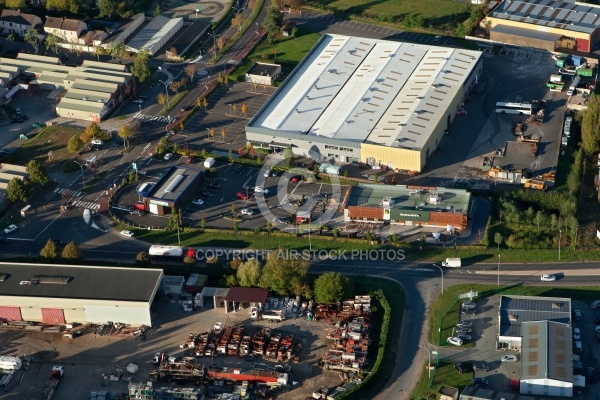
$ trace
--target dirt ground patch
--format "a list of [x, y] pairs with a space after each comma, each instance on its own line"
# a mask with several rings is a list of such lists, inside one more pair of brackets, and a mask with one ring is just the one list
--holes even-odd
[[[17, 164], [24, 165], [30, 160], [35, 159], [46, 165], [48, 170], [58, 169], [70, 155], [67, 149], [67, 143], [70, 137], [74, 135], [78, 136], [83, 132], [83, 128], [60, 125], [54, 125], [47, 127], [41, 128], [38, 134], [34, 137], [24, 141], [15, 154], [15, 161]], [[52, 157], [48, 156], [51, 151]]]

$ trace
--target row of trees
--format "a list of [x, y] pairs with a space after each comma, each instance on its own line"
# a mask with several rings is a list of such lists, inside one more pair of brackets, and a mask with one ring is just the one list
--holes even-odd
[[84, 259], [83, 254], [81, 250], [77, 244], [73, 241], [69, 242], [59, 253], [59, 248], [55, 241], [49, 238], [45, 245], [40, 251], [40, 257], [46, 262], [53, 262], [59, 259], [59, 256], [63, 260], [80, 261]]
[[229, 264], [235, 273], [224, 276], [227, 286], [258, 287], [268, 288], [279, 295], [298, 295], [308, 298], [313, 298], [320, 303], [329, 303], [343, 300], [352, 295], [354, 287], [350, 279], [338, 273], [326, 273], [317, 278], [312, 286], [309, 279], [308, 272], [309, 264], [307, 260], [285, 257], [283, 250], [273, 252], [269, 255], [264, 265], [256, 259], [252, 259], [243, 262], [237, 258]]

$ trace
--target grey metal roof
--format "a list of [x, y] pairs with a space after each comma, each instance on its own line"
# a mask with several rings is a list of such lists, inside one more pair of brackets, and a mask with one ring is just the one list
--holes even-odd
[[174, 202], [203, 172], [201, 169], [181, 165], [177, 165], [171, 167], [152, 188], [145, 198]]
[[500, 322], [499, 335], [509, 337], [522, 337], [522, 324], [526, 322], [547, 320], [552, 321], [571, 324], [571, 300], [567, 298], [541, 297], [527, 296], [510, 296], [502, 295], [500, 301], [500, 311], [499, 309]]
[[597, 5], [571, 1], [541, 0], [507, 0], [502, 2], [490, 15], [490, 17], [529, 24], [539, 27], [538, 29], [551, 28], [561, 29], [569, 31], [579, 32], [591, 34], [597, 29], [600, 24], [600, 9]]
[[247, 72], [248, 75], [263, 75], [272, 76], [281, 69], [281, 66], [277, 64], [273, 64], [256, 62]]
[[522, 325], [521, 368], [521, 379], [549, 379], [571, 383], [573, 382], [572, 354], [572, 330], [570, 325], [551, 321], [537, 321], [533, 322], [527, 322]]
[[504, 392], [481, 388], [477, 388], [473, 386], [466, 386], [463, 390], [460, 395], [459, 400], [502, 400], [500, 399], [509, 400], [534, 400], [537, 398], [533, 397], [524, 395], [514, 392]]
[[445, 116], [447, 108], [481, 60], [481, 52], [391, 41], [325, 34], [248, 125], [250, 129], [263, 128], [280, 131], [304, 133], [307, 141], [318, 137], [403, 148], [419, 149], [425, 144], [433, 130]]
[[[44, 298], [57, 298], [103, 300], [150, 302], [161, 280], [164, 271], [158, 269], [84, 266], [33, 264], [21, 264], [0, 262], [0, 274], [5, 274], [9, 277], [0, 283], [0, 298], [4, 298], [1, 303], [6, 304], [10, 297], [18, 297], [22, 296]], [[67, 284], [52, 284], [44, 283], [30, 284], [24, 283], [36, 276], [53, 276], [70, 277]]]

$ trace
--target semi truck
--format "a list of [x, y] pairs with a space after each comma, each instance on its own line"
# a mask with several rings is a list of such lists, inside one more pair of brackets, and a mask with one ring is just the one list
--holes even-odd
[[64, 371], [62, 366], [54, 366], [51, 371], [50, 377], [48, 379], [45, 386], [42, 397], [42, 400], [51, 400], [53, 397], [59, 385], [60, 381], [63, 377]]

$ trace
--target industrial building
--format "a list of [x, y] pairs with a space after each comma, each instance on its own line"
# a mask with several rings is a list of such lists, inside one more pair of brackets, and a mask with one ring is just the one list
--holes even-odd
[[544, 320], [544, 321], [525, 322], [522, 326], [522, 336], [520, 392], [529, 395], [569, 397], [573, 396], [572, 329], [570, 324]]
[[[506, 392], [479, 387], [471, 385], [470, 386], [466, 386], [460, 394], [458, 400], [538, 400], [537, 398], [520, 394], [517, 392]], [[448, 399], [447, 396], [444, 400]]]
[[344, 200], [344, 221], [379, 222], [387, 222], [409, 226], [442, 227], [452, 233], [466, 229], [468, 222], [471, 199], [470, 191], [462, 189], [452, 189], [429, 187], [415, 187], [400, 185], [359, 184], [352, 187]]
[[264, 85], [271, 86], [275, 81], [281, 74], [281, 65], [265, 63], [257, 62], [249, 69], [245, 76], [245, 81], [249, 83], [260, 85]]
[[24, 53], [19, 53], [17, 59], [5, 58], [0, 58], [0, 71], [18, 68], [20, 76], [29, 79], [28, 83], [17, 83], [8, 88], [4, 96], [7, 100], [21, 90], [38, 89], [53, 90], [60, 89], [65, 91], [55, 108], [57, 116], [98, 122], [123, 101], [134, 84], [133, 78], [124, 65], [85, 60], [81, 66], [76, 67], [61, 65], [58, 58]]
[[490, 40], [514, 45], [544, 49], [552, 52], [558, 50], [575, 50], [581, 52], [591, 52], [598, 49], [600, 20], [600, 6], [596, 4], [580, 2], [572, 0], [563, 1], [545, 0], [504, 0], [487, 17], [484, 22], [490, 33]]
[[203, 170], [196, 168], [183, 165], [176, 165], [170, 167], [165, 173], [148, 191], [140, 192], [142, 200], [145, 204], [145, 208], [149, 213], [157, 215], [170, 215], [173, 210], [181, 210], [182, 207], [191, 201], [202, 185], [203, 179]]
[[360, 161], [375, 167], [421, 171], [441, 141], [482, 72], [482, 58], [480, 52], [475, 51], [382, 40], [325, 34], [246, 126], [247, 140], [255, 146], [280, 151], [289, 147], [295, 154], [305, 156], [321, 162], [340, 163]]
[[0, 267], [0, 320], [7, 322], [20, 321], [53, 325], [61, 325], [75, 323], [105, 324], [111, 322], [135, 326], [152, 325], [150, 307], [161, 284], [163, 273], [162, 269], [151, 269], [44, 264], [19, 264], [1, 262]]
[[125, 43], [128, 51], [137, 53], [139, 52], [146, 51], [151, 56], [155, 55], [161, 47], [162, 47], [184, 26], [183, 18], [173, 18], [173, 19], [158, 15], [152, 18], [144, 27]]
[[524, 333], [523, 328], [524, 324], [529, 322], [544, 321], [551, 321], [566, 324], [571, 324], [571, 300], [566, 298], [502, 295], [500, 298], [500, 305], [498, 311], [498, 324], [499, 328], [498, 337], [498, 347], [503, 349], [520, 350], [522, 347]]

